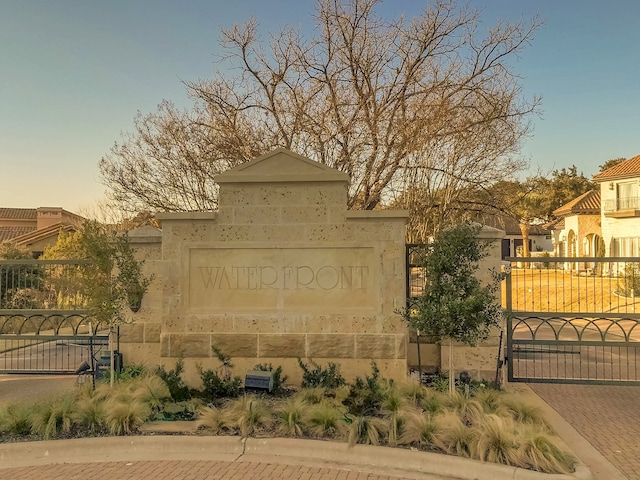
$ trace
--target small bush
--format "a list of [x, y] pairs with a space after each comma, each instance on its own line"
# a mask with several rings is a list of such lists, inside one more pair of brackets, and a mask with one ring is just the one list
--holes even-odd
[[132, 383], [135, 385], [133, 392], [133, 398], [141, 401], [149, 405], [154, 412], [157, 412], [161, 410], [166, 400], [171, 398], [171, 394], [167, 384], [163, 379], [155, 375], [149, 376], [137, 377], [135, 382]]
[[254, 370], [259, 371], [272, 372], [273, 380], [273, 388], [272, 392], [275, 394], [281, 394], [285, 392], [284, 385], [288, 378], [287, 376], [282, 374], [283, 370], [281, 365], [274, 369], [271, 363], [267, 364], [266, 363], [262, 363], [254, 366]]
[[536, 425], [548, 430], [551, 430], [545, 419], [541, 409], [515, 396], [505, 396], [500, 399], [497, 413], [508, 416], [518, 423]]
[[300, 399], [301, 401], [310, 405], [318, 404], [324, 401], [327, 393], [327, 389], [320, 387], [316, 387], [314, 388], [305, 388], [299, 391], [295, 396], [295, 397]]
[[429, 390], [425, 386], [420, 383], [416, 381], [408, 381], [399, 385], [398, 390], [399, 394], [404, 398], [414, 407], [418, 407], [423, 399], [430, 395]]
[[304, 388], [308, 388], [321, 387], [329, 389], [336, 389], [346, 384], [344, 377], [340, 373], [340, 369], [338, 365], [332, 362], [328, 363], [326, 369], [311, 360], [310, 359], [311, 368], [300, 359], [298, 359], [298, 363], [303, 372], [301, 387]]
[[191, 396], [189, 389], [182, 378], [182, 374], [184, 370], [184, 361], [181, 356], [176, 362], [176, 365], [174, 369], [166, 371], [163, 365], [158, 366], [155, 372], [167, 385], [172, 399], [177, 402], [189, 400]]
[[350, 388], [349, 394], [343, 403], [347, 408], [349, 414], [357, 416], [369, 416], [379, 414], [384, 397], [384, 392], [385, 388], [380, 378], [379, 370], [375, 362], [372, 362], [371, 367], [372, 371], [371, 376], [365, 376], [365, 380], [357, 376]]
[[120, 381], [126, 381], [147, 375], [149, 373], [147, 367], [143, 364], [131, 364], [124, 366], [122, 371], [116, 374], [116, 378]]
[[196, 367], [201, 379], [203, 387], [202, 390], [203, 395], [206, 400], [213, 400], [221, 398], [236, 398], [241, 394], [243, 385], [242, 378], [238, 376], [226, 378], [220, 376], [216, 371], [209, 369], [203, 369], [202, 365], [198, 364]]

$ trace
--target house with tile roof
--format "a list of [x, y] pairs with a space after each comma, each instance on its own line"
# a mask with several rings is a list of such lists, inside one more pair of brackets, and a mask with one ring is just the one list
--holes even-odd
[[602, 236], [605, 243], [607, 256], [640, 256], [640, 154], [603, 171], [593, 176], [593, 180], [600, 184], [601, 206], [601, 224]]
[[43, 252], [45, 247], [56, 243], [60, 231], [75, 231], [76, 227], [83, 222], [84, 218], [74, 213], [67, 211], [60, 207], [18, 208], [8, 208], [0, 207], [0, 243], [8, 242], [28, 248], [36, 258]]
[[601, 192], [596, 190], [590, 190], [557, 209], [553, 213], [557, 220], [551, 226], [554, 255], [561, 257], [588, 256], [597, 256], [602, 237], [601, 228]]
[[[524, 243], [521, 230], [517, 220], [508, 216], [485, 213], [477, 216], [476, 221], [484, 225], [499, 229], [504, 231], [505, 235], [501, 242], [501, 258], [517, 256]], [[547, 251], [551, 251], [553, 247], [551, 240], [551, 232], [545, 225], [531, 225], [529, 232], [529, 252]]]

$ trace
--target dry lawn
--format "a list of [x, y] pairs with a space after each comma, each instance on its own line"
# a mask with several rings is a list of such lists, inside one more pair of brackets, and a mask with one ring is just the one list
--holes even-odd
[[[561, 270], [551, 269], [523, 269], [513, 268], [511, 272], [511, 307], [513, 311], [542, 312], [601, 313], [618, 313], [625, 314], [640, 313], [640, 299], [621, 296], [617, 294], [621, 286], [621, 279], [616, 277], [579, 274]], [[505, 279], [502, 283], [502, 305], [507, 308], [508, 283]]]

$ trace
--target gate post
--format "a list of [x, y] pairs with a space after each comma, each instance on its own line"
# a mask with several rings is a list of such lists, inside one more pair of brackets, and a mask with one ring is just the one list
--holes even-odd
[[508, 371], [507, 376], [509, 382], [513, 382], [513, 359], [512, 350], [513, 346], [512, 317], [512, 287], [511, 264], [504, 266], [505, 280], [505, 311], [506, 319], [507, 341], [507, 351], [506, 355], [507, 371]]

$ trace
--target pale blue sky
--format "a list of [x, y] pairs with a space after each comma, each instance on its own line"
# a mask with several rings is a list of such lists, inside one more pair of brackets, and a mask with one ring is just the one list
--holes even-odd
[[[184, 106], [190, 105], [181, 81], [208, 78], [217, 67], [215, 62], [220, 28], [248, 19], [251, 14], [258, 18], [263, 36], [285, 23], [308, 28], [315, 0], [0, 0], [0, 207], [62, 206], [74, 212], [92, 208], [103, 195], [104, 187], [99, 184], [98, 162], [123, 132], [131, 131], [136, 111], [152, 112], [163, 98]], [[525, 96], [542, 96], [542, 116], [532, 118], [535, 129], [532, 137], [523, 143], [522, 156], [544, 171], [574, 165], [591, 177], [607, 159], [640, 155], [640, 46], [638, 38], [640, 2], [633, 0], [471, 0], [469, 5], [483, 9], [483, 27], [493, 26], [498, 18], [514, 20], [540, 14], [547, 22], [512, 67], [523, 77]], [[425, 6], [425, 0], [385, 0], [381, 11], [388, 15], [415, 14]]]

